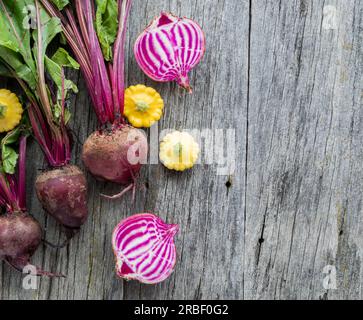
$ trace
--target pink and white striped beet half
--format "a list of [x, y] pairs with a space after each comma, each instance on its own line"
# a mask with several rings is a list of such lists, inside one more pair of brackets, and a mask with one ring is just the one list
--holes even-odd
[[167, 224], [158, 217], [149, 213], [144, 213], [132, 216], [120, 222], [113, 232], [112, 242], [114, 251], [116, 258], [116, 271], [118, 276], [127, 280], [137, 280], [146, 284], [154, 284], [162, 282], [170, 276], [173, 271], [176, 261], [176, 250], [174, 242], [174, 237], [179, 229], [178, 225], [171, 224]]
[[134, 53], [137, 61], [141, 69], [151, 78], [156, 81], [162, 82], [177, 81], [179, 85], [191, 92], [191, 89], [188, 76], [189, 71], [199, 63], [205, 52], [206, 41], [205, 36], [200, 26], [192, 20], [187, 18], [180, 18], [169, 13], [163, 13], [155, 19], [137, 39], [134, 48]]

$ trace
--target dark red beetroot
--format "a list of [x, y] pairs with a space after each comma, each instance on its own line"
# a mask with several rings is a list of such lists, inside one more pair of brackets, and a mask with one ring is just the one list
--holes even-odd
[[0, 216], [0, 259], [3, 259], [16, 268], [20, 270], [24, 268], [29, 262], [30, 258], [36, 250], [41, 242], [41, 227], [37, 221], [26, 213], [12, 213]]
[[55, 218], [62, 225], [69, 229], [78, 229], [86, 220], [88, 215], [87, 204], [87, 191], [86, 180], [84, 174], [77, 166], [71, 165], [66, 165], [66, 166], [45, 172], [37, 177], [36, 182], [36, 191], [38, 198], [42, 205], [45, 211]]
[[[15, 213], [10, 213], [0, 216], [0, 260], [3, 260], [20, 272], [30, 263], [30, 259], [33, 255], [42, 241], [41, 236], [42, 232], [39, 223], [32, 217], [26, 213], [22, 212], [13, 212]], [[53, 276], [65, 277], [62, 274], [54, 274], [37, 268], [37, 275]]]
[[142, 165], [147, 161], [148, 146], [146, 136], [144, 132], [129, 126], [123, 126], [122, 128], [114, 130], [110, 132], [102, 131], [96, 131], [87, 139], [83, 146], [82, 159], [88, 170], [99, 180], [104, 180], [124, 185], [130, 185], [134, 184], [135, 180], [138, 175]]

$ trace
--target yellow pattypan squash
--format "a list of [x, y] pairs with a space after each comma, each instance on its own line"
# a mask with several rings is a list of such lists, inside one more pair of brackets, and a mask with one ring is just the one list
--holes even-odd
[[20, 122], [22, 116], [23, 110], [18, 98], [15, 94], [10, 91], [6, 89], [0, 89], [0, 132], [7, 132], [15, 128]]
[[136, 85], [128, 88], [125, 92], [125, 103], [124, 114], [132, 125], [137, 128], [146, 127], [151, 127], [156, 121], [160, 120], [163, 112], [164, 104], [163, 100], [158, 92], [151, 87], [147, 87], [143, 85]]
[[192, 168], [196, 162], [198, 158], [200, 149], [199, 150], [199, 146], [192, 136], [188, 133], [184, 132], [175, 131], [171, 133], [166, 135], [162, 141], [160, 145], [160, 154], [159, 154], [161, 162], [169, 169], [179, 171], [183, 171]]

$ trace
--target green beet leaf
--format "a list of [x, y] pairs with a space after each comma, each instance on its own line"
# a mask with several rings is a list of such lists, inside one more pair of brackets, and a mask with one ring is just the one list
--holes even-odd
[[[61, 21], [57, 18], [51, 18], [43, 11], [45, 10], [41, 10], [41, 39], [42, 37], [41, 51], [43, 59], [44, 59], [47, 48], [51, 41], [53, 40], [56, 35], [62, 32]], [[34, 42], [33, 53], [36, 58], [38, 54], [38, 29], [35, 29], [32, 34], [33, 36]]]
[[18, 155], [15, 150], [11, 147], [9, 146], [11, 145], [18, 141], [21, 132], [20, 127], [18, 127], [11, 131], [2, 139], [1, 144], [1, 150], [2, 168], [4, 172], [10, 174], [14, 174], [15, 172], [16, 167], [18, 158]]
[[26, 0], [19, 0], [15, 1], [9, 0], [0, 0], [0, 61], [5, 65], [13, 69], [18, 77], [27, 82], [29, 86], [33, 89], [35, 88], [36, 80], [36, 69], [34, 60], [32, 56], [31, 45], [31, 34], [30, 36], [31, 25], [34, 24], [35, 12], [34, 1]]
[[118, 19], [118, 7], [117, 0], [96, 0], [97, 9], [96, 12], [96, 19], [95, 24], [97, 33], [105, 60], [110, 61], [112, 58], [112, 46], [116, 38], [117, 33]]
[[[52, 1], [56, 6], [59, 10], [61, 10], [66, 6], [69, 4], [69, 0], [52, 0]], [[80, 0], [76, 0], [78, 1]]]
[[54, 62], [63, 67], [67, 67], [71, 68], [76, 69], [78, 70], [80, 66], [77, 61], [72, 58], [66, 50], [62, 48], [58, 48], [58, 49], [55, 54], [51, 58]]

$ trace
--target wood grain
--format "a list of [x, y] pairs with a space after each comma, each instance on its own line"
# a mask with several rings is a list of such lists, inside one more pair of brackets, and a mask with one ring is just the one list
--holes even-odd
[[[363, 73], [362, 30], [363, 2], [356, 0], [277, 1], [257, 0], [134, 0], [129, 27], [127, 51], [127, 85], [142, 83], [153, 86], [161, 93], [166, 103], [165, 114], [155, 131], [161, 133], [164, 129], [211, 130], [217, 139], [229, 129], [234, 129], [233, 146], [223, 143], [224, 151], [212, 152], [219, 140], [209, 141], [203, 146], [202, 163], [189, 172], [179, 174], [168, 171], [160, 164], [149, 164], [143, 168], [142, 180], [148, 184], [147, 192], [139, 191], [134, 205], [130, 196], [114, 202], [102, 199], [99, 194], [117, 192], [119, 187], [97, 182], [88, 174], [90, 217], [79, 235], [64, 249], [39, 248], [32, 261], [43, 269], [66, 273], [67, 279], [39, 279], [39, 290], [22, 290], [22, 276], [5, 265], [0, 266], [0, 299], [335, 299], [361, 299], [363, 286], [362, 261], [363, 235], [362, 211], [363, 107]], [[207, 34], [207, 52], [203, 62], [191, 73], [194, 95], [188, 95], [180, 91], [175, 84], [159, 84], [147, 79], [138, 67], [130, 50], [138, 34], [162, 9], [198, 21]], [[168, 222], [181, 224], [181, 230], [176, 239], [179, 258], [175, 272], [170, 279], [157, 286], [147, 286], [132, 282], [127, 283], [116, 278], [111, 243], [111, 233], [118, 221], [132, 214], [145, 211], [155, 212]], [[82, 142], [96, 127], [96, 121], [82, 77], [75, 72], [71, 76], [78, 84], [81, 93], [71, 99], [73, 115], [72, 129], [77, 140], [73, 155], [74, 162], [81, 166], [80, 154]], [[45, 237], [52, 242], [62, 241], [63, 236], [54, 220], [45, 216], [35, 196], [33, 186], [37, 171], [43, 167], [43, 156], [34, 142], [29, 152], [28, 171], [28, 208], [45, 228]], [[324, 268], [328, 265], [335, 266], [337, 275], [337, 290], [323, 288]], [[229, 175], [219, 175], [216, 159], [228, 155], [235, 160], [235, 170]], [[204, 160], [212, 155], [215, 163], [207, 165]], [[336, 9], [335, 21], [330, 19], [332, 7]]]

